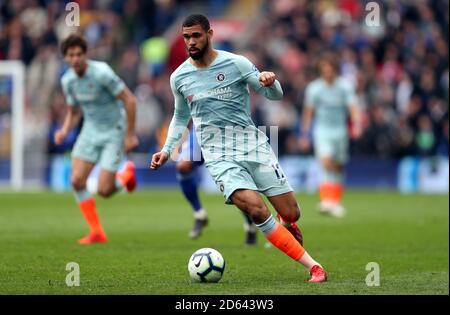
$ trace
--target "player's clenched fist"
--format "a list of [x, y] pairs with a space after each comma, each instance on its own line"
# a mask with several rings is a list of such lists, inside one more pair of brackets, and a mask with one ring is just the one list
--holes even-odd
[[261, 86], [266, 87], [270, 86], [274, 83], [276, 79], [276, 75], [272, 72], [261, 72], [259, 78], [259, 80], [261, 84]]
[[67, 133], [63, 130], [59, 130], [55, 132], [54, 137], [54, 141], [56, 145], [58, 145], [62, 144], [67, 135]]
[[169, 157], [169, 156], [166, 152], [162, 151], [154, 154], [153, 154], [151, 163], [150, 168], [154, 170], [156, 170], [164, 164], [166, 163]]

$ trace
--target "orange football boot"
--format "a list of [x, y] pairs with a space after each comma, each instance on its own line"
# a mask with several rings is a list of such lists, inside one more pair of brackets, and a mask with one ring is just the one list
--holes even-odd
[[127, 161], [124, 166], [124, 170], [117, 174], [117, 176], [119, 179], [124, 185], [128, 193], [129, 192], [130, 193], [134, 191], [137, 185], [137, 181], [136, 177], [135, 166], [134, 162], [130, 161]]
[[78, 241], [78, 244], [83, 245], [88, 245], [96, 243], [105, 243], [108, 241], [105, 233], [92, 233], [92, 232], [86, 236]]

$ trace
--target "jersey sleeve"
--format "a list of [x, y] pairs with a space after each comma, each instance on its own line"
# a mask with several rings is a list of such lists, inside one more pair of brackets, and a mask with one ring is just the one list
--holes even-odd
[[308, 107], [316, 107], [316, 90], [317, 90], [314, 85], [315, 84], [310, 83], [306, 88], [305, 92], [305, 96], [304, 105]]
[[61, 81], [61, 84], [62, 88], [65, 98], [66, 102], [68, 106], [73, 106], [77, 105], [75, 98], [73, 95], [73, 93], [69, 85], [69, 81], [63, 77]]
[[251, 63], [248, 59], [242, 56], [238, 56], [238, 57], [234, 59], [235, 63], [239, 70], [242, 76], [244, 81], [254, 90], [259, 94], [260, 94], [271, 100], [278, 100], [282, 99], [283, 95], [283, 91], [280, 84], [278, 80], [275, 80], [274, 84], [268, 87], [262, 87], [259, 81], [260, 72], [255, 65]]
[[177, 89], [175, 85], [175, 78], [173, 74], [170, 79], [170, 84], [171, 88], [174, 98], [174, 112], [168, 131], [167, 138], [162, 150], [170, 155], [173, 150], [178, 142], [182, 137], [187, 127], [190, 117], [190, 109], [183, 96]]
[[109, 65], [105, 64], [99, 76], [99, 79], [101, 83], [110, 93], [116, 97], [120, 92], [122, 92], [125, 87], [125, 84], [119, 76], [113, 71]]
[[357, 98], [355, 90], [353, 86], [350, 82], [344, 82], [343, 85], [344, 90], [345, 94], [345, 102], [346, 106], [356, 105], [357, 103]]

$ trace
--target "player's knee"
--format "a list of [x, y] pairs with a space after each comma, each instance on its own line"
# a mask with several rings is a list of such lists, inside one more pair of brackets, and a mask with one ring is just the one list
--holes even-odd
[[248, 205], [248, 212], [253, 222], [254, 222], [258, 224], [263, 222], [269, 217], [270, 213], [266, 206], [263, 204], [256, 203], [258, 204], [252, 204]]
[[86, 181], [81, 177], [76, 176], [72, 176], [71, 181], [72, 188], [76, 191], [84, 190], [86, 186]]
[[323, 159], [322, 162], [323, 167], [328, 171], [333, 171], [334, 169], [334, 164], [332, 160], [328, 159]]
[[176, 165], [176, 169], [178, 173], [185, 174], [190, 173], [193, 169], [193, 167], [192, 162], [188, 161], [179, 161]]
[[283, 220], [287, 221], [288, 222], [293, 223], [299, 220], [301, 213], [300, 209], [297, 203], [295, 202], [294, 202], [287, 208], [289, 209], [288, 213], [283, 216]]
[[103, 197], [106, 198], [112, 196], [115, 191], [115, 187], [113, 186], [103, 186], [98, 188], [98, 194]]

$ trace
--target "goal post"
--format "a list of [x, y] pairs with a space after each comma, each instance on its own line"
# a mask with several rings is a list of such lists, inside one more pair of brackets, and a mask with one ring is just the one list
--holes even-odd
[[22, 190], [24, 186], [24, 111], [25, 93], [24, 89], [25, 85], [25, 66], [21, 61], [11, 60], [0, 61], [0, 77], [11, 77], [12, 83], [12, 91], [10, 108], [11, 112], [11, 151], [10, 160], [11, 166], [10, 185], [13, 190]]

